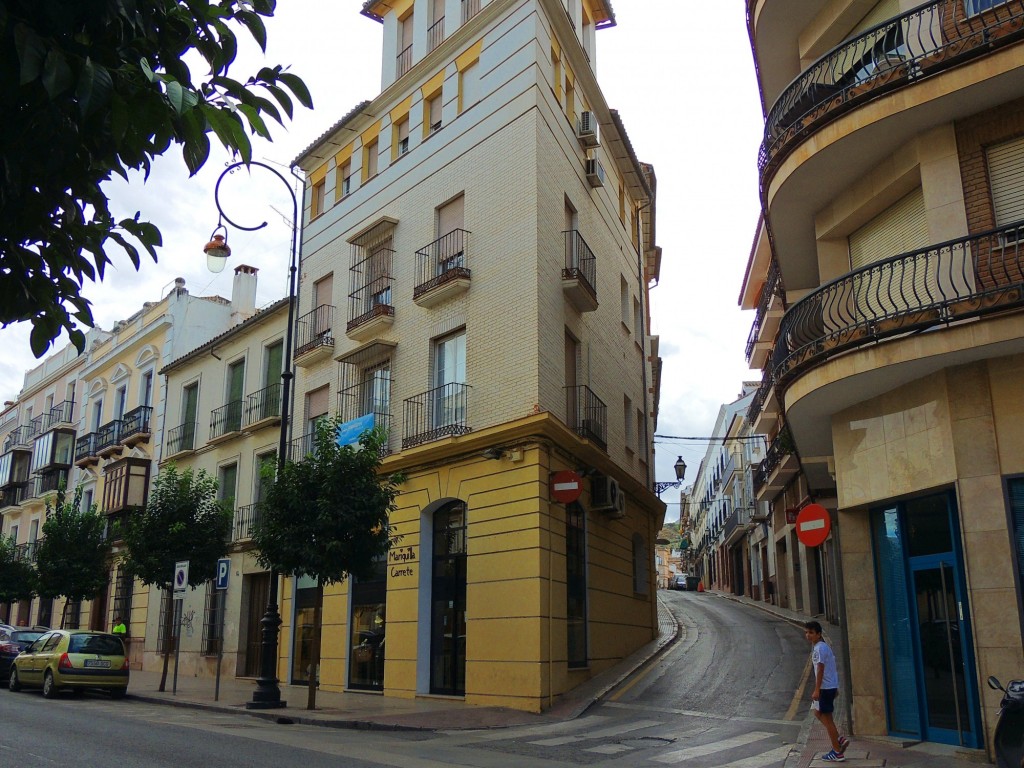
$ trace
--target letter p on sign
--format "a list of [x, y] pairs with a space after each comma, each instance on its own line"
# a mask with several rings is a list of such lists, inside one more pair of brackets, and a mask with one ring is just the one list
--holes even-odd
[[230, 567], [230, 558], [222, 558], [217, 561], [216, 578], [215, 588], [219, 590], [226, 590], [228, 587]]

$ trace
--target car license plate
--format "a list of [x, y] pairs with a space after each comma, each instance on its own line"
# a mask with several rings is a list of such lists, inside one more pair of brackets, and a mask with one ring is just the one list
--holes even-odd
[[84, 662], [84, 666], [88, 668], [110, 668], [110, 661], [102, 659], [86, 659]]

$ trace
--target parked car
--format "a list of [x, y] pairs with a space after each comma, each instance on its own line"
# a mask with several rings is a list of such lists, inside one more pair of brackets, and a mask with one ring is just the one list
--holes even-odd
[[55, 698], [62, 689], [69, 688], [77, 692], [86, 689], [106, 689], [113, 698], [120, 698], [125, 695], [129, 681], [129, 666], [122, 639], [113, 634], [83, 630], [55, 630], [43, 634], [12, 661], [7, 687], [14, 693], [25, 687], [41, 687], [45, 698]]
[[671, 588], [677, 590], [687, 590], [687, 576], [684, 574], [679, 574], [674, 576], [671, 584]]
[[27, 628], [13, 628], [8, 631], [0, 632], [0, 681], [7, 681], [11, 664], [16, 657], [44, 634], [46, 630], [41, 631]]

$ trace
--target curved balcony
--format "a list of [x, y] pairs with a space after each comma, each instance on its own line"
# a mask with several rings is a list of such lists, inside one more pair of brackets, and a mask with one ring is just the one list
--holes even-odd
[[959, 65], [966, 61], [1019, 41], [1024, 35], [1024, 0], [1011, 0], [976, 15], [966, 16], [962, 0], [934, 0], [877, 26], [835, 47], [803, 72], [784, 90], [769, 111], [758, 161], [763, 189], [785, 158], [808, 137], [852, 109], [893, 90]]
[[893, 336], [1024, 306], [1024, 220], [1010, 226], [931, 246], [924, 250], [898, 255], [849, 273], [825, 285], [797, 302], [782, 318], [769, 370], [773, 384], [783, 388], [795, 377], [845, 351]]

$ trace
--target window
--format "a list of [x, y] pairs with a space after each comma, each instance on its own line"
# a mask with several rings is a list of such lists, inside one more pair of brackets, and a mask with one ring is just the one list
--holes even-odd
[[413, 34], [414, 16], [411, 8], [408, 13], [399, 20], [398, 29], [399, 38], [398, 43], [398, 54], [396, 62], [396, 78], [402, 77], [412, 66], [413, 41]]
[[117, 388], [115, 398], [115, 408], [114, 419], [118, 420], [122, 419], [126, 411], [127, 401], [127, 385], [123, 385]]
[[215, 588], [214, 582], [208, 581], [206, 585], [206, 593], [203, 624], [203, 632], [201, 650], [201, 654], [205, 656], [213, 656], [218, 654], [220, 650], [221, 640], [222, 614], [223, 599], [225, 592]]
[[649, 557], [646, 545], [643, 538], [639, 533], [634, 533], [632, 540], [634, 593], [641, 595], [647, 595], [649, 591], [649, 574], [650, 568]]
[[623, 326], [628, 330], [630, 326], [630, 308], [629, 304], [630, 298], [629, 286], [625, 277], [620, 274], [620, 318]]
[[443, 42], [445, 35], [445, 0], [433, 0], [432, 5], [432, 10], [431, 25], [428, 30], [428, 51], [431, 51]]
[[1017, 576], [1018, 602], [1024, 601], [1024, 477], [1017, 477], [1007, 481], [1007, 489], [1009, 509], [1012, 555]]
[[625, 218], [625, 191], [621, 182], [618, 186], [618, 205], [620, 222], [625, 226], [626, 219]]
[[235, 506], [237, 479], [237, 463], [231, 464], [219, 467], [218, 472], [218, 484], [217, 495], [222, 504], [225, 509], [233, 511]]
[[152, 402], [154, 371], [151, 369], [143, 373], [141, 381], [140, 394], [140, 405], [145, 406], [151, 406]]
[[339, 199], [351, 193], [351, 161], [347, 160], [338, 170], [337, 175], [339, 187], [336, 194]]
[[[182, 420], [181, 433], [179, 437], [180, 443], [177, 450], [186, 449], [193, 449], [195, 444], [195, 437], [198, 408], [198, 381], [184, 387], [182, 401]], [[171, 453], [176, 452], [172, 445]]]
[[318, 181], [314, 182], [312, 186], [311, 213], [311, 218], [315, 218], [324, 212], [325, 208], [325, 198], [326, 180], [322, 178]]
[[93, 505], [94, 491], [93, 489], [88, 489], [83, 492], [81, 510], [86, 511], [91, 510]]
[[102, 424], [103, 399], [100, 397], [95, 400], [93, 407], [92, 431], [97, 432]]
[[625, 446], [627, 453], [632, 453], [636, 447], [633, 442], [635, 433], [634, 420], [633, 405], [631, 400], [628, 396], [624, 396], [623, 401], [624, 430], [625, 442]]
[[633, 300], [633, 316], [635, 341], [642, 346], [644, 337], [644, 331], [643, 314], [642, 314], [640, 301], [635, 297]]
[[375, 139], [363, 147], [363, 156], [364, 179], [368, 180], [376, 176], [378, 172], [378, 141]]
[[157, 640], [157, 654], [165, 654], [174, 650], [174, 640], [179, 622], [180, 608], [183, 604], [184, 600], [174, 600], [171, 590], [161, 589], [161, 598], [159, 616], [159, 630]]
[[111, 619], [121, 616], [130, 634], [131, 629], [131, 611], [133, 588], [133, 579], [127, 572], [123, 565], [118, 565], [115, 580], [115, 592]]
[[553, 42], [551, 52], [552, 76], [552, 89], [557, 102], [561, 105], [562, 93], [562, 73], [559, 48], [558, 49]]
[[310, 392], [306, 396], [306, 433], [315, 434], [316, 426], [320, 421], [328, 416], [329, 408], [329, 386], [324, 386]]
[[1007, 0], [965, 0], [965, 9], [968, 16], [977, 14], [1001, 4], [1007, 2]]
[[987, 162], [996, 226], [1003, 227], [1024, 219], [1024, 136], [994, 145], [987, 149]]
[[576, 126], [576, 113], [574, 85], [571, 75], [567, 71], [566, 75], [565, 92], [565, 113], [574, 131]]
[[425, 108], [427, 131], [427, 135], [431, 135], [442, 127], [442, 112], [441, 93], [437, 92], [436, 94], [428, 98], [425, 103]]
[[435, 342], [434, 359], [434, 422], [437, 427], [464, 424], [466, 416], [466, 398], [463, 386], [466, 382], [466, 334], [464, 330]]
[[636, 411], [636, 441], [638, 458], [643, 462], [647, 462], [647, 447], [645, 443], [644, 430], [644, 424], [645, 422], [643, 410], [638, 408]]
[[394, 137], [393, 160], [406, 154], [409, 149], [409, 118], [407, 116], [394, 126]]
[[458, 109], [460, 113], [477, 103], [480, 99], [481, 93], [479, 78], [480, 69], [478, 61], [474, 61], [459, 72], [459, 98]]
[[454, 269], [465, 266], [464, 240], [463, 236], [464, 228], [464, 195], [460, 195], [437, 209], [437, 231], [438, 241], [436, 275], [444, 274]]
[[568, 667], [573, 668], [586, 667], [588, 658], [587, 633], [586, 539], [585, 520], [585, 511], [577, 501], [566, 505], [566, 593], [567, 615], [567, 649]]

